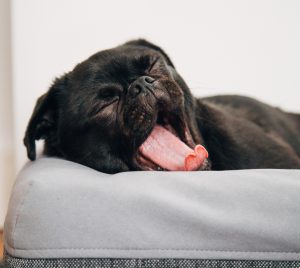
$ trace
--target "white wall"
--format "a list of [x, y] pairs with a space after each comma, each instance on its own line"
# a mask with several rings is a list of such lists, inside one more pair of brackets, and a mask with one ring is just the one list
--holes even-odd
[[26, 159], [22, 139], [25, 128], [37, 97], [46, 91], [53, 78], [69, 70], [77, 63], [99, 50], [117, 45], [132, 38], [144, 37], [160, 45], [168, 52], [178, 68], [197, 96], [225, 93], [232, 93], [250, 95], [288, 110], [300, 112], [299, 102], [300, 98], [300, 0], [209, 0], [180, 1], [168, 0], [129, 0], [125, 1], [83, 0], [12, 0], [12, 10], [13, 63], [15, 148], [17, 170], [21, 167]]
[[1, 229], [4, 218], [6, 212], [7, 204], [14, 176], [13, 138], [13, 120], [12, 113], [13, 109], [12, 104], [11, 71], [11, 52], [10, 48], [11, 44], [10, 39], [10, 11], [9, 0], [0, 0], [0, 66], [0, 229]]

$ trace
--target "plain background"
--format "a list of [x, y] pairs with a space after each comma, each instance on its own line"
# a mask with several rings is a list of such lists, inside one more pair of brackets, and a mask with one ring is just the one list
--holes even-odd
[[290, 111], [300, 112], [300, 1], [296, 0], [193, 0], [178, 1], [170, 0], [129, 0], [125, 1], [81, 0], [0, 0], [1, 19], [0, 68], [1, 101], [0, 172], [1, 177], [0, 184], [0, 227], [3, 220], [7, 199], [14, 176], [26, 160], [25, 148], [21, 145], [25, 128], [37, 98], [46, 91], [54, 78], [70, 70], [78, 63], [97, 51], [115, 46], [133, 38], [143, 37], [161, 46], [171, 57], [179, 71], [197, 96], [205, 96], [217, 94], [239, 94], [251, 96]]
[[15, 154], [14, 149], [13, 124], [14, 126], [13, 109], [12, 83], [11, 70], [11, 39], [10, 16], [10, 12], [9, 1], [0, 0], [0, 231], [2, 226], [6, 210], [7, 204], [14, 178], [15, 169], [14, 166], [14, 158]]

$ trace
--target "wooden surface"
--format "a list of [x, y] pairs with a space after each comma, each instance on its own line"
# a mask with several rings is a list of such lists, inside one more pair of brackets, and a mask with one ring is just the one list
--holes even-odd
[[0, 232], [0, 261], [2, 259], [3, 255], [3, 235], [1, 230]]

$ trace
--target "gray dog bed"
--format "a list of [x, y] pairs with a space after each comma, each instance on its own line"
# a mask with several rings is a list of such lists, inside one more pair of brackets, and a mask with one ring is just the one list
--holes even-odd
[[250, 170], [215, 172], [132, 172], [107, 175], [78, 164], [56, 158], [41, 158], [34, 162], [28, 163], [18, 176], [11, 198], [5, 225], [5, 259], [9, 267], [107, 267], [122, 268], [151, 267], [180, 267], [184, 268], [201, 267], [300, 267], [300, 170]]

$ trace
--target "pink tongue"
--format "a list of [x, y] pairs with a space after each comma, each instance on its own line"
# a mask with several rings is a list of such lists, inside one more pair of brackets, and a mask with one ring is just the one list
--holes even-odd
[[195, 145], [194, 151], [184, 143], [177, 137], [169, 131], [161, 126], [156, 125], [150, 135], [145, 142], [141, 145], [139, 149], [142, 155], [149, 159], [161, 167], [173, 171], [187, 171], [198, 170], [208, 156], [206, 149], [201, 145]]

